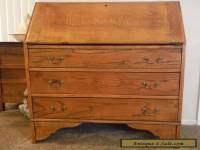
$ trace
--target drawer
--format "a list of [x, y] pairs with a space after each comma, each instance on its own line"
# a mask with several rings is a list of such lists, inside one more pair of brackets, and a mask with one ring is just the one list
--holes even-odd
[[24, 99], [24, 96], [22, 95], [16, 95], [14, 96], [4, 96], [3, 98], [3, 102], [6, 103], [22, 103]]
[[3, 83], [2, 86], [2, 95], [3, 101], [9, 103], [13, 103], [22, 102], [24, 98], [24, 92], [26, 88], [26, 84], [24, 83]]
[[55, 72], [57, 71], [51, 72], [45, 72], [39, 71], [41, 72], [32, 71], [31, 73], [30, 71], [31, 89], [32, 93], [40, 94], [83, 94], [110, 95], [162, 95], [167, 96], [174, 95], [178, 95], [179, 89], [179, 73], [142, 73], [120, 72], [95, 72], [91, 71], [89, 72], [83, 71]]
[[36, 67], [52, 67], [52, 68], [56, 67], [83, 68], [117, 68], [121, 69], [122, 68], [129, 69], [133, 68], [137, 69], [152, 68], [180, 68], [181, 60], [181, 49], [172, 49], [168, 48], [156, 49], [137, 49], [132, 47], [126, 48], [121, 47], [117, 48], [108, 48], [110, 47], [104, 48], [87, 48], [81, 47], [79, 48], [74, 48], [52, 49], [29, 49], [29, 66], [33, 68]]
[[25, 68], [24, 61], [24, 56], [22, 55], [10, 55], [6, 56], [2, 56], [1, 58], [1, 62], [0, 62], [3, 67], [16, 66], [17, 67], [18, 66], [22, 68]]
[[23, 49], [22, 47], [7, 47], [4, 49], [4, 53], [3, 53], [0, 58], [0, 62], [2, 67], [9, 67], [13, 66], [17, 67], [18, 66], [22, 68], [25, 68], [24, 64], [24, 60]]
[[33, 112], [34, 118], [40, 118], [63, 119], [74, 119], [97, 120], [134, 120], [143, 121], [141, 120], [148, 121], [177, 121], [178, 100], [167, 100], [133, 99], [123, 99], [101, 98], [33, 98]]
[[14, 45], [10, 43], [6, 46], [0, 46], [0, 54], [3, 55], [23, 55], [24, 51], [23, 53], [23, 44], [19, 45]]
[[24, 82], [26, 78], [25, 75], [25, 70], [23, 69], [1, 69], [1, 80], [4, 81], [4, 80], [6, 81], [10, 81], [17, 82], [19, 80], [24, 80]]
[[20, 97], [24, 95], [24, 92], [26, 88], [26, 83], [3, 83], [2, 86], [2, 95], [8, 97], [15, 97], [20, 96]]

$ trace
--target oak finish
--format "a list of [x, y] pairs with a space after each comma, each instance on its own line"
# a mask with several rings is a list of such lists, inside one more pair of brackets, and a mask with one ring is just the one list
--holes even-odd
[[43, 140], [60, 128], [77, 126], [84, 122], [105, 123], [124, 123], [133, 128], [150, 131], [156, 136], [166, 139], [174, 139], [179, 137], [181, 115], [183, 87], [183, 77], [185, 48], [185, 40], [182, 20], [180, 6], [179, 2], [144, 2], [140, 3], [36, 3], [34, 11], [27, 34], [24, 48], [26, 72], [28, 88], [30, 114], [31, 118], [32, 138], [33, 143], [39, 140]]
[[27, 34], [26, 42], [40, 44], [121, 44], [119, 43], [128, 44], [159, 44], [184, 43], [184, 36], [178, 2], [168, 3], [170, 2], [151, 2], [147, 3], [143, 2], [144, 3], [74, 3], [65, 4], [59, 3], [50, 4], [52, 3], [36, 3], [35, 9], [32, 20], [30, 24], [28, 33]]
[[[144, 124], [128, 124], [129, 127], [138, 129], [142, 130], [146, 130], [150, 131], [156, 136], [162, 137], [164, 139], [175, 139], [179, 137], [176, 135], [177, 129], [177, 127], [173, 125], [168, 125], [164, 124], [160, 125]], [[163, 130], [164, 129], [166, 130]]]
[[[43, 140], [49, 137], [50, 134], [55, 133], [58, 129], [66, 127], [75, 127], [79, 125], [80, 125], [80, 123], [74, 122], [62, 122], [64, 123], [56, 122], [36, 122], [34, 123], [35, 133], [35, 138], [38, 140]], [[46, 128], [47, 127], [49, 128]]]
[[33, 94], [43, 93], [44, 94], [80, 94], [84, 95], [85, 94], [114, 95], [118, 94], [119, 95], [153, 95], [162, 96], [167, 95], [171, 96], [178, 95], [179, 87], [179, 73], [125, 73], [117, 72], [119, 73], [101, 72], [102, 73], [96, 72], [63, 72], [57, 73], [59, 72], [45, 72], [39, 71], [41, 72], [30, 72], [31, 84], [31, 90]]
[[130, 46], [129, 47], [119, 46], [118, 49], [109, 46], [100, 48], [94, 46], [89, 48], [85, 48], [80, 46], [79, 47], [75, 47], [56, 49], [29, 49], [29, 64], [30, 68], [44, 67], [44, 68], [48, 67], [59, 68], [65, 67], [74, 68], [106, 68], [135, 69], [141, 69], [145, 68], [156, 69], [160, 68], [163, 69], [171, 68], [175, 68], [179, 69], [181, 64], [181, 49], [172, 49], [168, 48], [158, 49], [154, 48], [150, 49], [135, 48]]
[[[4, 102], [3, 104], [2, 93], [2, 85], [0, 83], [0, 112], [4, 110], [5, 108], [4, 109], [5, 105]], [[0, 71], [0, 82], [1, 80], [1, 69]]]
[[23, 98], [24, 98], [24, 94], [23, 94], [26, 88], [25, 70], [24, 61], [23, 43], [7, 42], [1, 42], [0, 45], [0, 70], [1, 76], [0, 74], [1, 82], [1, 102], [4, 107], [5, 102], [6, 103], [17, 103], [22, 102]]
[[135, 120], [142, 121], [172, 121], [172, 122], [177, 120], [177, 116], [178, 110], [177, 111], [178, 101], [176, 100], [163, 100], [141, 99], [123, 99], [101, 98], [33, 98], [33, 114], [35, 118], [54, 118], [63, 119], [67, 118], [71, 119], [98, 120], [132, 120], [137, 121]]
[[22, 69], [26, 68], [24, 66], [24, 60], [23, 47], [23, 43], [18, 43], [6, 42], [8, 43], [3, 42], [1, 44], [0, 42], [0, 47], [1, 63], [0, 68], [4, 68], [6, 69], [10, 68], [15, 69]]

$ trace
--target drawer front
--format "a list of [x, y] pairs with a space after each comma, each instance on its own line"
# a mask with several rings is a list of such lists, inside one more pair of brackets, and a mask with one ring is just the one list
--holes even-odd
[[17, 82], [19, 80], [24, 80], [24, 82], [26, 78], [25, 75], [25, 70], [23, 69], [1, 69], [1, 80], [4, 81], [4, 80], [9, 81]]
[[16, 47], [12, 46], [14, 47], [6, 47], [2, 48], [2, 54], [0, 58], [1, 67], [2, 66], [8, 67], [11, 66], [17, 66], [24, 67], [25, 69], [24, 62], [23, 47]]
[[2, 95], [4, 102], [22, 102], [24, 97], [24, 92], [26, 88], [26, 84], [24, 83], [3, 83], [2, 86]]
[[3, 93], [2, 91], [3, 96], [9, 96], [7, 97], [12, 96], [23, 96], [24, 94], [24, 92], [26, 88], [26, 84], [24, 83], [3, 83], [2, 85], [2, 89]]
[[138, 49], [128, 48], [108, 49], [110, 48], [102, 49], [88, 49], [83, 47], [78, 49], [78, 48], [74, 49], [70, 48], [60, 49], [29, 49], [29, 63], [30, 67], [58, 67], [81, 68], [127, 68], [125, 69], [132, 68], [171, 68], [180, 68], [181, 60], [181, 50], [179, 49]]
[[142, 73], [112, 72], [83, 72], [30, 72], [31, 82], [31, 89], [32, 93], [43, 94], [88, 94], [119, 95], [162, 95], [167, 96], [174, 95], [178, 95], [179, 87], [179, 73]]
[[24, 56], [22, 55], [9, 55], [5, 56], [2, 56], [1, 59], [1, 65], [6, 67], [7, 66], [17, 66], [24, 67], [25, 69], [24, 62]]
[[177, 121], [178, 100], [158, 100], [136, 99], [129, 99], [95, 98], [33, 98], [33, 110], [34, 118], [49, 118], [56, 119], [60, 118], [67, 119], [86, 119], [99, 120], [97, 119], [104, 120], [102, 119], [109, 120], [136, 120], [143, 121], [141, 120], [150, 121]]
[[0, 54], [3, 55], [23, 55], [23, 44], [19, 46], [15, 45], [13, 45], [9, 43], [7, 46], [0, 46]]
[[24, 99], [24, 96], [22, 95], [17, 95], [13, 96], [5, 96], [1, 99], [3, 99], [3, 102], [8, 103], [22, 103]]

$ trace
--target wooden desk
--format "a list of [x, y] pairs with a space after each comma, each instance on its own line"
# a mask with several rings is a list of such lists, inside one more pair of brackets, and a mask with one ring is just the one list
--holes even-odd
[[31, 112], [31, 126], [33, 130], [33, 142], [47, 138], [50, 134], [63, 127], [75, 127], [85, 122], [106, 123], [124, 123], [133, 128], [148, 130], [157, 136], [164, 139], [169, 138], [171, 139], [179, 137], [181, 117], [184, 65], [184, 48], [185, 40], [179, 2], [143, 2], [141, 3], [36, 3], [29, 29], [27, 34], [25, 47], [26, 69], [29, 97], [30, 99], [29, 104]]
[[1, 42], [0, 45], [0, 70], [1, 74], [0, 77], [1, 95], [1, 111], [5, 103], [15, 103], [22, 102], [24, 96], [23, 95], [24, 90], [26, 89], [26, 85], [25, 72], [24, 60], [23, 43], [9, 42]]

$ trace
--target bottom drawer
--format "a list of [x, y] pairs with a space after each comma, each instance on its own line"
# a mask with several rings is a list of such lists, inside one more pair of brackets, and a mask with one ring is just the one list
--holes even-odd
[[178, 100], [162, 100], [140, 99], [124, 99], [102, 98], [33, 98], [33, 112], [34, 118], [68, 119], [92, 120], [134, 120], [143, 121], [141, 120], [148, 121], [177, 121], [178, 105]]
[[13, 103], [22, 102], [24, 97], [24, 92], [26, 88], [26, 84], [24, 83], [3, 83], [2, 86], [2, 93], [3, 101], [9, 103]]

